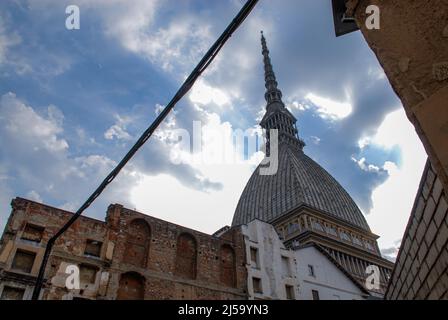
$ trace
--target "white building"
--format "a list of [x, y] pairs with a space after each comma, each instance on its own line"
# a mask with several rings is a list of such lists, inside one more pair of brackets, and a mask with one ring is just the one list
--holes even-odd
[[294, 250], [294, 254], [297, 261], [297, 267], [299, 283], [298, 300], [358, 300], [367, 299], [369, 296], [368, 292], [341, 266], [322, 248], [314, 244], [309, 244]]
[[272, 225], [257, 219], [245, 225], [242, 225], [242, 231], [245, 238], [248, 279], [248, 294], [250, 299], [310, 300], [314, 299], [331, 300], [360, 300], [369, 297], [368, 292], [342, 267], [322, 248], [317, 245], [311, 244], [299, 247], [294, 250], [286, 249], [276, 230]]
[[298, 295], [297, 265], [295, 259], [295, 255], [293, 251], [286, 249], [273, 226], [259, 220], [255, 220], [242, 227], [242, 231], [245, 238], [247, 263], [248, 281], [248, 291], [249, 299], [279, 299], [283, 300], [290, 299], [296, 299]]

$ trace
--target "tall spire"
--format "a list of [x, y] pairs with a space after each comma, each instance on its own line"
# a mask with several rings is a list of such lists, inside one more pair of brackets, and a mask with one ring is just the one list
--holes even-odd
[[266, 130], [266, 148], [267, 154], [269, 154], [270, 146], [270, 129], [277, 129], [279, 142], [280, 144], [284, 143], [297, 149], [302, 150], [305, 144], [298, 136], [298, 131], [296, 127], [296, 119], [285, 106], [282, 100], [282, 92], [278, 89], [278, 85], [269, 55], [269, 51], [267, 47], [266, 40], [262, 30], [261, 32], [261, 38], [262, 52], [264, 64], [265, 80], [265, 85], [266, 89], [265, 98], [267, 103], [266, 108], [266, 112], [260, 124], [262, 128]]
[[265, 77], [265, 85], [266, 89], [265, 98], [269, 106], [274, 101], [282, 103], [282, 95], [281, 91], [276, 87], [278, 86], [269, 55], [269, 51], [267, 47], [266, 40], [264, 36], [263, 31], [261, 31], [261, 37], [262, 51], [264, 63]]

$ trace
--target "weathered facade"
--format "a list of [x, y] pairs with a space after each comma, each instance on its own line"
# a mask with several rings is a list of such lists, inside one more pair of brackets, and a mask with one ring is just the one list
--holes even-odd
[[[202, 233], [127, 209], [119, 204], [109, 206], [105, 222], [82, 216], [57, 242], [50, 257], [45, 274], [46, 283], [41, 299], [228, 299], [246, 299], [247, 292], [244, 239], [239, 228], [232, 228], [225, 231], [218, 237]], [[1, 241], [0, 250], [0, 298], [5, 299], [29, 299], [31, 294], [47, 241], [69, 218], [72, 213], [17, 197], [12, 202], [12, 212]], [[71, 266], [79, 267], [80, 289], [68, 289], [66, 283], [70, 273]]]
[[419, 189], [405, 233], [386, 296], [387, 299], [448, 299], [448, 201], [441, 182], [437, 177], [434, 170], [428, 161], [423, 174]]
[[299, 280], [297, 274], [297, 268], [298, 262], [294, 255], [293, 251], [286, 248], [273, 226], [257, 219], [241, 227], [245, 238], [246, 250], [246, 255], [248, 258], [247, 268], [248, 280], [248, 293], [249, 299], [268, 299], [297, 300], [299, 297]]

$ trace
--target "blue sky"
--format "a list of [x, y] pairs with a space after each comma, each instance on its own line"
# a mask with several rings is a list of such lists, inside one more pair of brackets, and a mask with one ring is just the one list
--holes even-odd
[[[255, 129], [265, 106], [260, 31], [264, 30], [284, 102], [298, 119], [299, 136], [308, 144], [304, 151], [331, 173], [349, 192], [365, 214], [374, 232], [381, 236], [380, 245], [385, 254], [394, 255], [409, 215], [426, 156], [378, 62], [359, 32], [336, 38], [334, 34], [330, 1], [296, 0], [271, 1], [261, 1], [192, 90], [179, 104], [151, 141], [137, 155], [114, 183], [88, 211], [88, 215], [102, 219], [109, 203], [120, 203], [157, 217], [211, 233], [230, 222], [240, 194], [254, 167], [253, 163], [231, 164], [197, 164], [184, 154], [185, 162], [178, 166], [170, 161], [176, 147], [170, 139], [170, 132], [181, 127], [191, 132], [194, 121], [200, 121], [208, 130]], [[13, 196], [21, 196], [74, 211], [122, 156], [172, 96], [184, 79], [244, 3], [237, 0], [206, 1], [120, 0], [20, 1], [1, 1], [0, 8], [0, 201], [0, 229], [4, 226]], [[66, 30], [66, 5], [79, 5], [81, 20], [80, 30]]]

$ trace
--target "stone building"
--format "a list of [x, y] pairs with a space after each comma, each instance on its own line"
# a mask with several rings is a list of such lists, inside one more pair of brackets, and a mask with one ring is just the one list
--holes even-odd
[[[266, 132], [266, 148], [268, 157], [276, 149], [278, 156], [276, 165], [278, 170], [273, 174], [263, 174], [264, 162], [259, 165], [250, 178], [239, 200], [233, 219], [232, 226], [250, 223], [255, 218], [272, 224], [282, 237], [287, 248], [314, 242], [324, 249], [353, 277], [365, 285], [366, 269], [369, 265], [379, 266], [381, 286], [371, 293], [380, 296], [384, 294], [393, 265], [390, 261], [382, 258], [376, 241], [378, 236], [372, 233], [361, 211], [345, 189], [324, 169], [303, 152], [304, 142], [299, 138], [295, 118], [287, 109], [282, 101], [282, 94], [278, 87], [264, 36], [262, 35], [262, 51], [264, 62], [266, 95], [266, 112], [260, 124]], [[271, 129], [278, 129], [278, 143], [273, 144], [270, 135]]]
[[448, 299], [448, 247], [447, 243], [448, 231], [448, 201], [440, 180], [436, 175], [429, 161], [428, 161], [425, 168], [417, 195], [405, 233], [388, 289], [386, 295], [386, 299]]
[[[448, 95], [448, 3], [443, 0], [426, 1], [412, 0], [407, 1], [393, 0], [389, 1], [373, 0], [334, 0], [333, 4], [341, 8], [345, 6], [345, 16], [354, 18], [368, 44], [379, 60], [392, 87], [400, 99], [410, 121], [413, 125], [428, 154], [430, 163], [426, 167], [422, 180], [401, 246], [396, 266], [387, 294], [388, 299], [447, 299], [446, 291], [448, 287], [447, 268], [448, 233], [442, 216], [446, 214], [446, 196], [448, 192], [448, 110], [446, 103]], [[365, 9], [372, 4], [379, 8], [380, 28], [370, 30], [365, 23], [369, 14]], [[422, 219], [422, 207], [425, 211]]]
[[[206, 234], [173, 224], [114, 204], [109, 206], [105, 222], [81, 216], [75, 223], [56, 243], [49, 260], [45, 274], [46, 284], [41, 295], [41, 299], [229, 299], [245, 299], [247, 292], [245, 258], [245, 248], [243, 236], [238, 228], [228, 229], [218, 237]], [[0, 299], [29, 299], [31, 295], [45, 247], [46, 242], [69, 218], [72, 213], [20, 198], [12, 200], [12, 212], [0, 243]], [[67, 288], [66, 283], [71, 265], [79, 268], [80, 288], [71, 291]]]

